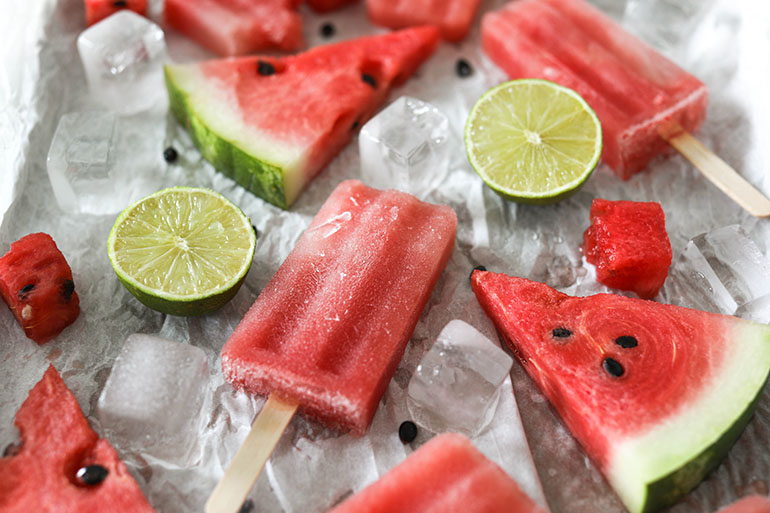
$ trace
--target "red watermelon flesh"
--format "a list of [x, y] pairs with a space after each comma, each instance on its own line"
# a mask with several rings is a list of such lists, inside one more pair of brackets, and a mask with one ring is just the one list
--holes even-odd
[[309, 6], [316, 11], [320, 13], [324, 13], [339, 9], [345, 6], [353, 3], [358, 0], [306, 0]]
[[246, 0], [165, 0], [164, 15], [167, 24], [210, 50], [223, 56], [232, 56], [243, 55], [262, 50], [296, 51], [303, 45], [301, 18], [296, 9], [301, 0], [262, 0], [258, 1]]
[[643, 299], [650, 299], [656, 296], [665, 281], [672, 258], [672, 250], [665, 226], [665, 215], [659, 203], [655, 202], [611, 201], [596, 198], [592, 203], [590, 214], [591, 224], [584, 234], [584, 251], [588, 262], [596, 265], [598, 281], [610, 287], [635, 292]]
[[431, 24], [439, 27], [442, 37], [449, 41], [460, 41], [466, 36], [477, 12], [480, 0], [367, 0], [366, 5], [369, 18], [375, 24], [395, 29], [424, 24]]
[[717, 513], [770, 513], [770, 501], [767, 497], [756, 495], [743, 498], [724, 508], [720, 509]]
[[501, 274], [477, 270], [472, 273], [471, 284], [477, 298], [517, 357], [587, 452], [597, 464], [631, 512], [655, 511], [673, 502], [699, 483], [708, 471], [718, 463], [745, 426], [770, 371], [770, 327], [731, 317], [603, 293], [585, 298], [567, 296], [543, 284]]
[[240, 184], [273, 204], [287, 208], [307, 183], [326, 166], [349, 141], [355, 132], [385, 101], [392, 87], [402, 84], [434, 50], [439, 39], [435, 27], [419, 27], [376, 36], [365, 37], [314, 48], [304, 53], [287, 57], [250, 57], [216, 60], [191, 65], [167, 66], [166, 77], [172, 111], [189, 130], [200, 151], [216, 168], [232, 177]]
[[[15, 424], [19, 429], [23, 445], [16, 454], [0, 459], [0, 510], [4, 513], [58, 513], [62, 512], [95, 513], [111, 512], [132, 513], [150, 513], [154, 511], [114, 450], [105, 439], [99, 439], [83, 415], [75, 398], [67, 388], [55, 368], [50, 366], [41, 380], [32, 389], [16, 415]], [[107, 469], [108, 475], [100, 484], [85, 485], [76, 476], [78, 469], [88, 465], [99, 465]]]
[[32, 233], [12, 243], [10, 251], [0, 258], [0, 295], [9, 307], [28, 337], [40, 344], [50, 340], [75, 321], [79, 314], [79, 299], [75, 289], [71, 270], [64, 257], [51, 237], [44, 233]]
[[146, 15], [147, 7], [147, 0], [85, 0], [86, 22], [88, 27], [115, 13], [126, 8], [141, 15]]

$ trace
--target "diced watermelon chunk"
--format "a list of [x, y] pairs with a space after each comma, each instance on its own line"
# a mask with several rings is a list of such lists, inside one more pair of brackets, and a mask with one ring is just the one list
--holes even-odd
[[255, 194], [281, 208], [288, 208], [302, 190], [337, 154], [386, 99], [392, 87], [402, 84], [435, 49], [438, 42], [438, 30], [429, 26], [409, 29], [316, 47], [304, 53], [283, 58], [267, 57], [245, 57], [237, 59], [222, 59], [187, 65], [166, 66], [166, 78], [171, 110], [190, 133], [200, 151], [215, 167]]
[[767, 497], [756, 495], [752, 495], [739, 500], [728, 506], [719, 510], [717, 513], [770, 513], [770, 501]]
[[333, 11], [353, 3], [358, 0], [307, 0], [308, 5], [317, 12], [322, 13]]
[[665, 227], [665, 215], [659, 203], [655, 202], [611, 201], [596, 198], [592, 204], [590, 214], [591, 224], [584, 234], [584, 251], [588, 262], [596, 265], [598, 281], [610, 287], [636, 292], [642, 299], [650, 299], [656, 296], [665, 281], [672, 258], [671, 246]]
[[0, 259], [0, 295], [9, 307], [29, 338], [41, 344], [50, 340], [75, 321], [79, 314], [79, 299], [75, 289], [71, 269], [50, 235], [43, 233], [32, 233], [11, 244], [11, 250]]
[[141, 15], [146, 15], [147, 7], [147, 0], [85, 0], [86, 22], [87, 26], [90, 26], [115, 13], [121, 10], [126, 9], [133, 11]]
[[[107, 440], [98, 438], [83, 415], [75, 398], [66, 386], [53, 366], [49, 366], [42, 379], [32, 389], [16, 415], [15, 422], [20, 432], [22, 445], [20, 449], [12, 451], [13, 455], [0, 458], [0, 509], [3, 513], [58, 512], [97, 513], [109, 512], [154, 513], [153, 509]], [[107, 471], [106, 477], [98, 484], [86, 485], [77, 476], [78, 470], [89, 465], [98, 465]]]
[[295, 10], [301, 0], [166, 0], [164, 10], [165, 21], [172, 27], [214, 52], [223, 56], [232, 56], [243, 55], [262, 50], [296, 51], [303, 45], [301, 18]]
[[418, 25], [431, 24], [439, 27], [442, 37], [449, 41], [460, 41], [466, 36], [477, 12], [481, 0], [366, 0], [366, 6], [369, 18], [373, 23], [395, 29]]

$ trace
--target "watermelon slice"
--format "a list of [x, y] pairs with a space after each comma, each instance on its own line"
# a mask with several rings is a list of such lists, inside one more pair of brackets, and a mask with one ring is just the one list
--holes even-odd
[[651, 299], [656, 296], [665, 281], [672, 258], [672, 250], [665, 226], [665, 215], [659, 203], [653, 202], [611, 201], [600, 199], [594, 199], [590, 211], [591, 224], [584, 234], [584, 251], [588, 262], [596, 265], [598, 281], [610, 287], [636, 292], [642, 299]]
[[345, 6], [353, 3], [358, 0], [307, 0], [308, 5], [317, 12], [324, 13], [339, 9]]
[[631, 513], [656, 511], [674, 502], [698, 484], [708, 472], [719, 463], [747, 424], [770, 371], [770, 327], [732, 317], [608, 294], [580, 298], [568, 296], [540, 283], [476, 269], [471, 275], [471, 285], [482, 306], [517, 357], [584, 448], [599, 467]]
[[288, 208], [306, 184], [321, 171], [349, 141], [357, 128], [363, 124], [386, 99], [391, 87], [403, 83], [436, 48], [439, 33], [432, 27], [421, 27], [317, 47], [299, 55], [281, 58], [256, 56], [166, 67], [166, 79], [172, 111], [189, 132], [204, 157], [218, 169], [252, 192], [279, 207]]
[[[74, 396], [68, 389], [53, 366], [49, 366], [42, 379], [32, 389], [16, 415], [15, 424], [19, 429], [23, 445], [10, 456], [0, 458], [0, 509], [3, 513], [58, 512], [99, 513], [110, 512], [150, 513], [154, 511], [110, 444], [104, 439], [99, 439], [84, 417]], [[87, 467], [99, 474], [102, 479], [90, 480], [93, 484], [86, 484], [78, 475], [79, 470]]]
[[43, 233], [32, 233], [11, 244], [11, 250], [0, 258], [0, 295], [9, 307], [29, 338], [41, 344], [50, 340], [75, 321], [79, 314], [79, 299], [75, 289], [71, 269], [50, 235]]
[[212, 51], [223, 56], [236, 56], [270, 49], [286, 51], [297, 51], [303, 44], [301, 19], [296, 9], [301, 0], [165, 0], [164, 15], [167, 24]]
[[367, 15], [374, 24], [396, 29], [425, 24], [432, 24], [439, 27], [443, 38], [449, 41], [460, 41], [466, 36], [477, 12], [481, 0], [366, 0]]
[[717, 513], [770, 513], [770, 500], [769, 498], [757, 495], [752, 495], [741, 499], [726, 507], [719, 510]]
[[147, 0], [85, 0], [86, 24], [90, 26], [115, 13], [121, 10], [126, 9], [130, 10], [144, 16], [147, 10]]

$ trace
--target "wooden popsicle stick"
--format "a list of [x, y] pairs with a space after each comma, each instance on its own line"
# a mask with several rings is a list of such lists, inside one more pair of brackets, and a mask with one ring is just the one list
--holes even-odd
[[662, 136], [703, 174], [707, 178], [730, 198], [755, 217], [770, 217], [770, 200], [746, 180], [735, 170], [689, 133], [682, 129], [674, 131], [671, 135], [661, 132]]
[[282, 399], [272, 393], [253, 423], [249, 433], [230, 464], [224, 475], [210, 496], [205, 507], [206, 513], [238, 513], [249, 492], [253, 487], [263, 468], [298, 407], [298, 403]]

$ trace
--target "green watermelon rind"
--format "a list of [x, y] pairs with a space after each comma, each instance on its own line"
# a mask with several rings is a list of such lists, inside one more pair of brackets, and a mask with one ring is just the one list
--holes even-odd
[[[715, 395], [725, 391], [721, 405], [707, 400], [700, 407], [712, 409], [722, 407], [735, 409], [736, 415], [723, 419], [722, 426], [690, 423], [686, 435], [695, 445], [700, 444], [700, 450], [695, 449], [683, 464], [677, 463], [677, 457], [672, 457], [656, 474], [647, 479], [632, 475], [628, 461], [635, 460], [632, 466], [652, 455], [654, 460], [658, 455], [670, 453], [663, 447], [673, 442], [669, 436], [653, 437], [633, 450], [616, 454], [617, 467], [608, 469], [608, 478], [631, 513], [652, 513], [671, 505], [697, 486], [725, 457], [744, 429], [754, 413], [760, 396], [770, 374], [770, 327], [763, 325], [735, 319], [737, 333], [729, 334], [736, 342], [736, 346], [743, 355], [727, 365], [728, 371], [722, 375], [743, 371], [740, 375], [745, 378], [737, 388], [742, 394], [739, 398], [728, 393], [735, 390], [729, 382], [722, 386], [712, 385]], [[640, 481], [647, 483], [641, 490], [637, 487]], [[705, 435], [699, 437], [698, 426]], [[625, 486], [626, 478], [631, 485]], [[647, 465], [654, 468], [657, 464]], [[738, 365], [737, 369], [730, 366]]]
[[285, 183], [286, 175], [286, 167], [269, 162], [242, 148], [240, 144], [218, 134], [198, 111], [185, 88], [180, 82], [184, 81], [184, 67], [164, 66], [164, 75], [169, 97], [170, 110], [177, 119], [187, 130], [202, 156], [218, 170], [252, 193], [274, 205], [287, 210], [298, 193], [286, 189], [299, 189], [299, 187], [287, 187]]

